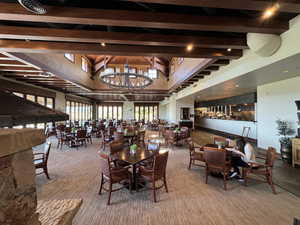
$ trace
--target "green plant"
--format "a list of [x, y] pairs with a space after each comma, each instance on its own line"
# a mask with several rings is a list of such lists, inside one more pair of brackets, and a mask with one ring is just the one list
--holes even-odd
[[291, 146], [291, 136], [295, 134], [295, 130], [291, 127], [288, 121], [278, 119], [276, 122], [277, 124], [278, 135], [281, 136], [279, 140], [281, 144], [287, 146]]

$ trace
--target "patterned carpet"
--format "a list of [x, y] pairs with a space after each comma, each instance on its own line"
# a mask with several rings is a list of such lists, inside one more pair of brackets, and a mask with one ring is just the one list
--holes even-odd
[[61, 150], [56, 149], [56, 141], [52, 140], [54, 145], [51, 150], [49, 162], [49, 172], [52, 179], [48, 181], [44, 175], [37, 176], [38, 198], [40, 200], [83, 198], [83, 205], [74, 220], [73, 225], [155, 225], [160, 224], [167, 225], [188, 224], [195, 225], [285, 225], [292, 224], [293, 218], [300, 215], [300, 199], [293, 195], [277, 187], [278, 194], [274, 195], [267, 184], [251, 180], [249, 187], [245, 187], [235, 180], [228, 182], [228, 191], [223, 191], [221, 179], [210, 177], [208, 185], [204, 184], [204, 169], [200, 168], [187, 169], [188, 159], [188, 152], [186, 147], [170, 149], [167, 171], [167, 177], [169, 193], [162, 189], [158, 192], [159, 203], [152, 202], [152, 192], [146, 191], [130, 194], [127, 189], [112, 193], [112, 206], [106, 206], [107, 192], [100, 196], [97, 194], [100, 182], [97, 152], [99, 148], [99, 140], [94, 139], [94, 143], [78, 150], [65, 147]]

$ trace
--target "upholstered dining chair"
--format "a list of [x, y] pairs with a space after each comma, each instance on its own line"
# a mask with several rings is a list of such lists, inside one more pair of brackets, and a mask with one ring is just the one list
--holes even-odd
[[[188, 141], [189, 149], [189, 156], [190, 156], [188, 169], [191, 169], [192, 164], [193, 165], [203, 167], [205, 167], [204, 152], [199, 150], [202, 148], [200, 147], [195, 147], [194, 142], [193, 144], [192, 138], [188, 138], [187, 143]], [[195, 163], [198, 162], [197, 161], [201, 163], [199, 164]]]
[[[142, 178], [152, 184], [151, 190], [153, 190], [153, 196], [154, 202], [157, 202], [156, 193], [157, 190], [163, 187], [165, 187], [166, 192], [168, 193], [168, 190], [166, 178], [166, 170], [168, 158], [168, 151], [164, 153], [155, 154], [152, 168], [148, 168], [144, 167], [143, 166], [139, 167], [139, 173]], [[158, 187], [157, 188], [156, 184], [158, 181], [162, 181], [162, 185]]]
[[50, 142], [46, 142], [44, 145], [44, 149], [43, 153], [34, 153], [34, 164], [36, 169], [41, 169], [44, 171], [40, 173], [35, 174], [37, 175], [41, 175], [39, 174], [45, 173], [47, 179], [50, 179], [48, 172], [48, 160], [51, 147], [51, 143]]
[[213, 172], [217, 172], [222, 173], [223, 176], [224, 190], [227, 190], [227, 176], [231, 168], [231, 164], [230, 161], [226, 160], [226, 151], [225, 149], [221, 149], [210, 147], [204, 147], [204, 158], [206, 165], [206, 170], [205, 181], [206, 185], [208, 183], [208, 179], [209, 173]]
[[[113, 189], [113, 184], [118, 184], [124, 182], [128, 182], [130, 191], [131, 193], [132, 181], [131, 174], [128, 169], [129, 168], [120, 168], [112, 167], [112, 165], [110, 157], [106, 154], [100, 154], [100, 160], [101, 178], [101, 182], [99, 191], [99, 195], [103, 194], [102, 193], [102, 189], [109, 192], [108, 200], [106, 205], [110, 205], [111, 195], [111, 193], [119, 190], [125, 187], [125, 186], [115, 189]], [[104, 183], [108, 183], [108, 188], [104, 187]]]
[[80, 129], [82, 130], [77, 130], [75, 140], [76, 143], [81, 145], [85, 145], [85, 147], [87, 147], [87, 143], [86, 139], [87, 131], [85, 130]]
[[115, 157], [115, 154], [119, 152], [124, 150], [126, 147], [124, 143], [124, 139], [122, 140], [115, 140], [110, 142], [109, 144], [109, 148], [110, 154], [112, 161], [116, 167], [125, 167], [129, 165], [129, 164], [123, 161], [119, 160]]
[[274, 194], [276, 194], [275, 185], [274, 187], [273, 178], [273, 171], [274, 163], [276, 159], [276, 149], [272, 147], [269, 147], [266, 153], [266, 155], [265, 162], [263, 163], [250, 162], [249, 165], [251, 166], [248, 168], [243, 168], [243, 175], [245, 184], [247, 187], [248, 179], [248, 174], [251, 173], [258, 175], [264, 176], [265, 177], [265, 181], [269, 184]]

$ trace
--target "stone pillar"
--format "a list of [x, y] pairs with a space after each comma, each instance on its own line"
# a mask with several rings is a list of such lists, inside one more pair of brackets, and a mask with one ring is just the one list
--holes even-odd
[[0, 129], [0, 225], [40, 225], [36, 211], [37, 205], [37, 200], [35, 182], [35, 170], [33, 162], [33, 158], [32, 147], [41, 144], [46, 140], [42, 130], [32, 129]]

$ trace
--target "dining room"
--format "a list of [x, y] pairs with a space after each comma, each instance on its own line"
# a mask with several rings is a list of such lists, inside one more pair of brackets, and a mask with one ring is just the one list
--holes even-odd
[[111, 1], [25, 0], [0, 0], [0, 225], [104, 225], [108, 224], [137, 225], [175, 224], [232, 225], [298, 225], [300, 218], [300, 94], [299, 90], [300, 74], [299, 62], [300, 58], [300, 2], [293, 0], [272, 1], [268, 0], [210, 0], [115, 0]]

